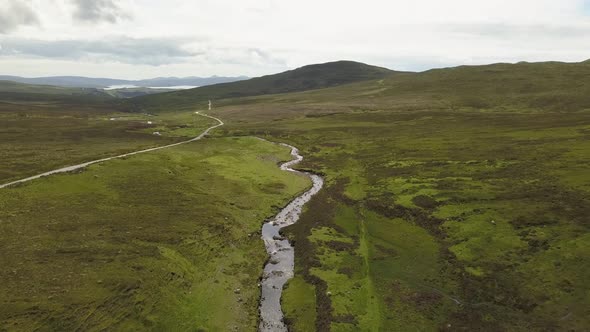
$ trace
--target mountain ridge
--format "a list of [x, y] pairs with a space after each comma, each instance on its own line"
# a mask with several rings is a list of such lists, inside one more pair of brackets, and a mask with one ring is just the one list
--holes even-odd
[[306, 91], [339, 86], [346, 84], [379, 79], [405, 72], [395, 71], [385, 68], [347, 60], [308, 65], [276, 74], [268, 75], [235, 82], [225, 83], [166, 93], [150, 96], [144, 96], [133, 99], [137, 107], [157, 107], [157, 105], [183, 104], [188, 105], [210, 100], [233, 98]]
[[139, 87], [159, 87], [182, 86], [204, 86], [214, 84], [233, 82], [248, 79], [248, 77], [244, 76], [229, 77], [221, 76], [199, 77], [197, 76], [181, 77], [161, 77], [138, 80], [132, 80], [105, 78], [100, 78], [80, 76], [67, 76], [27, 77], [4, 75], [0, 75], [0, 80], [37, 85], [48, 85], [64, 87], [93, 88], [105, 88], [115, 85], [131, 85]]

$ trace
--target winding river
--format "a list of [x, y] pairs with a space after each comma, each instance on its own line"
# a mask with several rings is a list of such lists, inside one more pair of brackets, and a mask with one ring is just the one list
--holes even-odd
[[270, 258], [264, 269], [261, 285], [260, 320], [259, 330], [263, 332], [288, 331], [284, 321], [280, 301], [284, 284], [294, 275], [294, 249], [287, 239], [280, 235], [280, 230], [284, 227], [294, 224], [298, 220], [304, 205], [323, 187], [323, 179], [317, 175], [292, 169], [291, 167], [303, 160], [297, 148], [286, 144], [281, 145], [291, 148], [291, 155], [294, 159], [281, 165], [281, 170], [306, 175], [312, 180], [312, 188], [293, 200], [274, 217], [263, 225], [262, 236]]
[[[311, 179], [313, 184], [310, 189], [293, 200], [272, 219], [264, 224], [262, 230], [262, 237], [270, 258], [264, 269], [261, 285], [260, 320], [259, 330], [264, 332], [287, 331], [287, 327], [283, 321], [283, 314], [280, 301], [284, 284], [294, 275], [294, 251], [289, 241], [280, 235], [280, 230], [284, 227], [294, 224], [298, 220], [304, 206], [323, 186], [323, 179], [319, 176], [311, 173], [298, 171], [290, 168], [304, 160], [296, 147], [281, 143], [282, 145], [290, 148], [293, 160], [284, 163], [280, 166], [281, 170], [305, 175]], [[201, 113], [196, 114], [218, 121], [218, 123], [208, 128], [198, 136], [188, 140], [172, 144], [132, 152], [61, 168], [5, 184], [0, 184], [0, 189], [27, 182], [50, 175], [69, 172], [95, 164], [111, 160], [168, 148], [200, 140], [213, 129], [224, 125], [223, 120]]]

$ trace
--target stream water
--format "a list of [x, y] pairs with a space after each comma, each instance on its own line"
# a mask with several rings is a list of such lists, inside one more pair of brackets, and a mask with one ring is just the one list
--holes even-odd
[[307, 175], [312, 181], [313, 187], [293, 200], [274, 217], [263, 225], [262, 236], [270, 258], [264, 269], [261, 285], [260, 320], [259, 331], [264, 332], [274, 332], [287, 331], [287, 327], [283, 321], [283, 314], [280, 301], [284, 284], [294, 275], [294, 250], [289, 241], [280, 235], [280, 230], [284, 227], [294, 224], [299, 218], [303, 206], [323, 187], [323, 179], [317, 175], [292, 169], [291, 167], [303, 160], [297, 148], [286, 144], [280, 144], [291, 148], [291, 154], [294, 159], [281, 165], [281, 170]]

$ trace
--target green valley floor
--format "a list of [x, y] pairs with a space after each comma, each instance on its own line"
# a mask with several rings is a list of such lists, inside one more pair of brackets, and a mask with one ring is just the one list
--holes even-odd
[[197, 115], [192, 111], [157, 114], [118, 112], [112, 109], [95, 105], [89, 102], [85, 105], [55, 104], [46, 102], [28, 103], [0, 102], [0, 183], [6, 183], [66, 166], [117, 155], [147, 148], [169, 144], [195, 137], [208, 127], [216, 123], [214, 120]]
[[253, 138], [210, 138], [173, 148], [93, 165], [77, 173], [51, 176], [0, 191], [0, 241], [3, 250], [0, 275], [0, 330], [18, 331], [115, 330], [204, 331], [253, 330], [257, 327], [259, 291], [257, 285], [266, 256], [260, 233], [262, 222], [275, 213], [295, 195], [309, 187], [309, 179], [278, 170], [278, 162], [291, 159], [289, 149]]
[[[588, 331], [590, 327], [590, 105], [589, 62], [465, 66], [415, 73], [392, 73], [383, 78], [308, 91], [299, 88], [322, 77], [299, 76], [292, 90], [270, 89], [283, 80], [282, 75], [235, 85], [224, 85], [122, 101], [53, 103], [6, 100], [0, 103], [0, 183], [89, 160], [193, 138], [215, 121], [194, 115], [195, 108], [204, 108], [212, 92], [229, 99], [215, 100], [212, 114], [226, 122], [200, 141], [160, 151], [105, 162], [74, 173], [51, 176], [0, 191], [0, 331], [59, 330], [256, 331], [260, 291], [257, 286], [267, 256], [259, 234], [262, 223], [310, 185], [309, 179], [279, 170], [278, 163], [290, 159], [289, 149], [254, 137], [298, 146], [305, 160], [295, 167], [319, 173], [326, 179], [323, 189], [305, 206], [299, 222], [283, 230], [295, 248], [295, 277], [286, 285], [281, 304], [291, 331]], [[283, 94], [259, 95], [268, 92], [297, 91]]]
[[405, 110], [398, 109], [349, 110], [334, 105], [307, 102], [304, 94], [287, 102], [263, 100], [252, 105], [229, 106], [215, 113], [228, 121], [224, 129], [228, 135], [257, 135], [299, 146], [306, 159], [300, 167], [325, 174], [326, 187], [309, 203], [300, 221], [287, 231], [295, 246], [296, 276], [288, 285], [282, 300], [287, 319], [294, 331], [434, 331], [439, 330], [480, 331], [582, 331], [590, 325], [590, 285], [590, 244], [588, 216], [590, 212], [590, 174], [587, 169], [590, 159], [590, 113], [584, 112], [514, 111], [488, 110], [468, 108], [455, 110], [432, 108]]

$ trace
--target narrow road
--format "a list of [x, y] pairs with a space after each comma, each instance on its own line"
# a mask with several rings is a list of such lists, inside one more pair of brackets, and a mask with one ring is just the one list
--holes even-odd
[[111, 160], [154, 151], [168, 148], [192, 142], [199, 140], [208, 134], [211, 130], [224, 125], [223, 121], [215, 117], [203, 114], [197, 112], [198, 115], [216, 120], [218, 124], [208, 128], [198, 136], [189, 140], [171, 144], [128, 153], [120, 155], [87, 162], [54, 170], [19, 180], [4, 184], [0, 184], [0, 189], [8, 187], [17, 184], [31, 181], [42, 177], [60, 173], [64, 173], [87, 167], [87, 166], [98, 163]]

